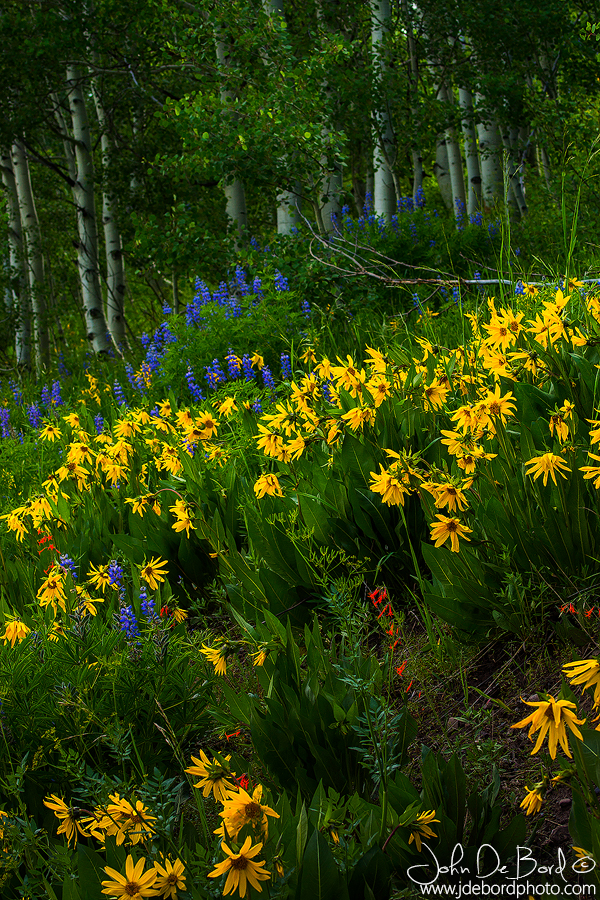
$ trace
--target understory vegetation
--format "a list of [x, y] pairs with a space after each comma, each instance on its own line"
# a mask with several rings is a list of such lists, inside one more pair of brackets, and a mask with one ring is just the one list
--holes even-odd
[[[445, 218], [408, 204], [391, 225], [346, 213], [337, 233], [309, 254], [307, 233], [248, 248], [214, 285], [199, 279], [183, 291], [181, 311], [155, 303], [134, 351], [103, 359], [75, 346], [35, 380], [18, 372], [3, 382], [0, 455], [1, 485], [0, 807], [1, 896], [77, 900], [106, 897], [216, 898], [225, 895], [363, 900], [422, 896], [426, 882], [458, 886], [461, 874], [446, 867], [459, 844], [465, 869], [484, 871], [490, 890], [516, 876], [517, 846], [536, 860], [536, 884], [555, 884], [557, 859], [573, 889], [596, 883], [595, 862], [600, 859], [598, 605], [600, 522], [600, 283], [575, 242], [577, 217], [569, 218], [563, 270], [543, 267], [526, 225], [515, 230], [503, 215], [480, 216], [453, 234], [444, 260], [431, 258], [444, 239]], [[422, 277], [394, 265], [412, 258]], [[348, 265], [381, 278], [347, 277]]]

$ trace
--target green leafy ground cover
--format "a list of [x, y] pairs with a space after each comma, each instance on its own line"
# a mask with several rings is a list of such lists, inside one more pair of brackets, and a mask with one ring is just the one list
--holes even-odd
[[[0, 758], [2, 897], [206, 897], [233, 896], [383, 898], [423, 895], [408, 873], [432, 854], [445, 865], [458, 842], [473, 873], [481, 845], [488, 872], [497, 856], [509, 869], [489, 879], [501, 886], [514, 871], [516, 846], [528, 846], [540, 865], [553, 865], [559, 847], [568, 862], [565, 878], [591, 884], [595, 875], [571, 870], [577, 855], [600, 860], [598, 813], [598, 623], [598, 349], [600, 293], [571, 246], [566, 270], [532, 277], [534, 249], [517, 255], [505, 227], [493, 220], [467, 226], [448, 259], [459, 259], [437, 284], [368, 288], [336, 271], [336, 242], [307, 263], [304, 238], [248, 253], [222, 286], [198, 284], [179, 317], [168, 310], [142, 340], [144, 355], [128, 361], [67, 360], [44, 383], [14, 382], [5, 385], [0, 464], [2, 479], [0, 700], [3, 753]], [[377, 271], [381, 249], [376, 222], [359, 260]], [[433, 254], [440, 230], [412, 257], [414, 265], [441, 268]], [[422, 209], [400, 222], [400, 234], [426, 227]], [[506, 286], [481, 286], [474, 272], [506, 277]], [[536, 754], [524, 728], [510, 728], [531, 713]], [[481, 262], [477, 268], [460, 255], [469, 248]], [[385, 263], [395, 280], [410, 274]], [[589, 662], [576, 671], [561, 668], [580, 659]], [[457, 884], [457, 877], [443, 872], [439, 883]]]

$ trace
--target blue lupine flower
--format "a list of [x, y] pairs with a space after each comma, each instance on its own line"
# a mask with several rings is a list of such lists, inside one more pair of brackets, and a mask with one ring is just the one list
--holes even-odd
[[8, 407], [0, 407], [0, 424], [1, 434], [2, 438], [6, 438], [10, 436], [9, 422], [10, 416], [10, 411]]
[[229, 299], [229, 294], [227, 286], [224, 282], [221, 282], [218, 287], [214, 292], [213, 299], [219, 306], [223, 306], [227, 304]]
[[281, 353], [281, 364], [282, 378], [286, 379], [291, 380], [292, 376], [291, 364], [289, 355], [285, 353]]
[[229, 347], [229, 351], [225, 358], [227, 365], [227, 369], [230, 380], [234, 380], [241, 376], [241, 363], [238, 357], [233, 352]]
[[109, 581], [109, 585], [117, 585], [118, 587], [122, 587], [122, 582], [124, 571], [123, 567], [118, 564], [117, 560], [112, 560], [108, 568]]
[[363, 209], [365, 216], [368, 216], [372, 212], [373, 208], [373, 197], [372, 192], [366, 191], [364, 204]]
[[45, 383], [42, 388], [41, 395], [41, 402], [43, 406], [49, 409], [51, 404], [51, 395], [50, 391]]
[[126, 399], [123, 393], [120, 383], [116, 380], [114, 382], [113, 388], [115, 396], [119, 405], [126, 405]]
[[125, 371], [129, 382], [131, 386], [135, 389], [136, 385], [135, 377], [133, 368], [130, 363], [125, 363]]
[[417, 227], [415, 222], [411, 221], [409, 224], [409, 230], [414, 243], [417, 243], [418, 241]]
[[309, 319], [311, 314], [311, 308], [309, 302], [305, 299], [304, 299], [301, 304], [301, 308], [304, 315], [306, 319]]
[[34, 403], [27, 407], [27, 414], [29, 422], [32, 428], [37, 429], [40, 425], [42, 416], [38, 404], [34, 402]]
[[23, 397], [22, 392], [14, 381], [9, 381], [9, 385], [13, 394], [15, 405], [19, 406], [22, 405]]
[[332, 383], [333, 383], [331, 379], [327, 379], [322, 382], [321, 387], [324, 399], [330, 403], [334, 403], [334, 399], [331, 390]]
[[263, 411], [262, 404], [259, 398], [255, 400], [251, 407], [254, 412], [258, 415], [262, 415]]
[[208, 383], [210, 388], [215, 389], [219, 383], [226, 382], [227, 378], [220, 366], [219, 362], [216, 358], [211, 365], [205, 367], [206, 374], [205, 379]]
[[515, 287], [515, 295], [522, 295], [525, 293], [522, 281], [518, 280]]
[[148, 598], [147, 593], [147, 589], [145, 585], [141, 585], [139, 594], [141, 603], [141, 609], [144, 616], [149, 619], [157, 619], [157, 617], [154, 606], [154, 598]]
[[246, 382], [252, 381], [254, 378], [254, 374], [250, 357], [246, 353], [242, 359], [242, 368]]
[[96, 431], [97, 435], [99, 435], [103, 432], [104, 428], [104, 420], [101, 414], [97, 414], [94, 418], [94, 424]]
[[121, 607], [119, 616], [120, 630], [126, 633], [127, 638], [130, 639], [136, 638], [140, 636], [139, 628], [137, 622], [133, 608], [131, 605]]
[[254, 250], [260, 250], [260, 246], [258, 242], [254, 236], [253, 235], [250, 239], [250, 244]]
[[67, 555], [59, 555], [59, 562], [62, 567], [68, 569], [71, 573], [73, 581], [77, 581], [77, 577], [76, 566], [74, 560]]
[[140, 340], [144, 349], [146, 349], [151, 340], [150, 336], [146, 333], [143, 333], [140, 338]]
[[277, 270], [276, 271], [274, 280], [275, 290], [281, 292], [288, 291], [289, 289], [288, 279], [284, 276]]
[[425, 193], [421, 185], [417, 190], [415, 197], [415, 203], [418, 208], [422, 208], [425, 204]]
[[260, 299], [263, 299], [264, 295], [262, 288], [262, 282], [260, 277], [256, 276], [253, 281], [252, 293]]
[[162, 308], [162, 311], [165, 316], [173, 313], [173, 310], [171, 306], [167, 303], [165, 303]]
[[453, 287], [453, 300], [454, 304], [458, 306], [460, 302], [460, 294], [459, 289], [457, 286]]
[[64, 362], [64, 354], [61, 350], [58, 355], [58, 368], [59, 374], [63, 377], [69, 377], [71, 374]]
[[390, 223], [393, 231], [397, 234], [399, 233], [399, 224], [398, 215], [394, 213], [391, 217]]
[[264, 386], [269, 389], [274, 390], [275, 388], [275, 383], [271, 372], [268, 366], [264, 365], [261, 371], [262, 378]]
[[202, 402], [204, 399], [204, 395], [202, 391], [195, 381], [194, 375], [192, 369], [188, 364], [188, 368], [186, 374], [186, 379], [190, 393], [195, 401], [196, 402]]
[[418, 293], [414, 293], [413, 296], [413, 309], [418, 309], [419, 313], [424, 316], [424, 310], [421, 304]]
[[238, 264], [235, 269], [235, 277], [237, 284], [237, 286], [242, 296], [244, 296], [250, 293], [250, 288], [246, 280], [246, 275], [242, 267]]
[[51, 399], [52, 405], [57, 406], [63, 405], [64, 401], [62, 400], [61, 393], [61, 388], [60, 381], [55, 380], [52, 385]]
[[519, 257], [521, 253], [521, 251], [519, 247], [517, 247], [514, 252], [516, 257]]
[[455, 198], [456, 214], [456, 226], [459, 231], [464, 230], [464, 221], [465, 205], [463, 200], [459, 198]]
[[469, 214], [469, 219], [471, 225], [481, 226], [483, 222], [483, 218], [482, 213], [478, 211], [478, 212]]

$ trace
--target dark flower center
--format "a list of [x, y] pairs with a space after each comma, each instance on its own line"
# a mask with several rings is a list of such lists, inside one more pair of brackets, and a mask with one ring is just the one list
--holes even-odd
[[244, 811], [246, 818], [253, 819], [262, 818], [262, 809], [260, 805], [256, 802], [252, 802], [245, 805]]
[[241, 857], [235, 859], [231, 859], [231, 868], [235, 870], [243, 870], [247, 868], [249, 861], [243, 856], [239, 856]]

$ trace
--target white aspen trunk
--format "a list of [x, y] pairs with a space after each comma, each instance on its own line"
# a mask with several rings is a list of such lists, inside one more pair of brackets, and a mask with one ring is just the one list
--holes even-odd
[[[371, 166], [368, 165], [366, 176], [365, 187], [365, 200], [368, 195], [371, 199], [372, 203], [375, 191], [375, 179], [374, 172]], [[363, 211], [360, 209], [359, 213]]]
[[121, 236], [114, 213], [113, 202], [106, 183], [106, 177], [110, 167], [111, 146], [105, 112], [96, 86], [94, 86], [93, 93], [99, 126], [101, 131], [101, 148], [104, 179], [102, 221], [104, 230], [106, 263], [106, 279], [107, 293], [106, 302], [107, 324], [114, 344], [122, 352], [127, 346], [124, 312], [125, 282]]
[[67, 68], [67, 92], [75, 144], [74, 153], [77, 171], [73, 192], [76, 205], [79, 237], [78, 248], [78, 264], [87, 332], [87, 336], [95, 353], [106, 353], [110, 346], [107, 336], [107, 327], [103, 309], [99, 267], [98, 240], [94, 190], [94, 173], [91, 138], [88, 118], [81, 86], [81, 72], [77, 66], [69, 64]]
[[[319, 204], [320, 214], [316, 216], [319, 229], [323, 233], [329, 233], [335, 230], [339, 225], [341, 207], [340, 198], [343, 187], [343, 175], [340, 164], [334, 163], [332, 167], [324, 154], [321, 160], [321, 165], [323, 173], [320, 184], [320, 195]], [[325, 12], [325, 7], [332, 4], [332, 0], [317, 0], [316, 10], [318, 18], [324, 29], [331, 33], [333, 29], [328, 22]], [[325, 126], [322, 130], [322, 136], [325, 144], [330, 143], [333, 132], [332, 128]], [[327, 96], [331, 98], [332, 90], [328, 83], [324, 83], [323, 88]]]
[[[448, 168], [452, 192], [452, 207], [457, 225], [463, 222], [466, 209], [466, 203], [462, 154], [453, 128], [449, 126], [446, 130], [446, 147], [448, 162]], [[447, 117], [450, 117], [453, 99], [450, 90], [442, 83], [438, 88], [438, 99], [447, 106]]]
[[[242, 180], [237, 178], [231, 183], [223, 186], [226, 202], [226, 215], [236, 230], [236, 246], [240, 247], [244, 240], [247, 230], [247, 211], [244, 186]], [[230, 55], [229, 50], [219, 27], [215, 36], [216, 52], [219, 66], [223, 71], [228, 67]], [[231, 109], [233, 97], [233, 93], [222, 85], [220, 92], [220, 99], [224, 115], [231, 115]]]
[[45, 295], [45, 279], [43, 255], [41, 245], [41, 232], [31, 184], [28, 161], [23, 144], [19, 141], [15, 141], [12, 148], [12, 166], [17, 192], [22, 234], [25, 240], [25, 257], [27, 261], [27, 272], [32, 314], [32, 327], [35, 365], [38, 372], [49, 365], [49, 347]]
[[[278, 234], [285, 235], [291, 235], [297, 228], [300, 220], [301, 188], [300, 184], [296, 183], [293, 190], [283, 189], [278, 192], [276, 200], [277, 204], [276, 217]], [[263, 8], [266, 15], [273, 18], [277, 17], [285, 19], [284, 5], [283, 0], [263, 0]]]
[[506, 128], [502, 132], [502, 140], [505, 151], [505, 156], [507, 167], [507, 174], [509, 190], [510, 195], [507, 199], [510, 206], [519, 218], [526, 214], [528, 209], [522, 189], [520, 178], [520, 168], [515, 152], [517, 136], [518, 131], [514, 130], [514, 136], [511, 136], [510, 130]]
[[300, 218], [301, 192], [301, 187], [297, 183], [295, 191], [281, 191], [277, 196], [277, 233], [283, 235], [289, 235], [293, 233], [298, 226]]
[[[374, 116], [375, 134], [373, 154], [374, 189], [374, 212], [388, 223], [396, 210], [396, 190], [394, 182], [394, 165], [396, 153], [396, 143], [387, 98], [384, 98]], [[380, 84], [387, 64], [385, 52], [385, 41], [389, 32], [391, 15], [389, 0], [371, 0], [371, 39], [372, 43], [375, 85]]]
[[423, 178], [423, 163], [417, 135], [419, 122], [419, 111], [417, 103], [418, 82], [419, 72], [416, 45], [407, 0], [401, 0], [401, 6], [406, 28], [409, 63], [409, 88], [411, 101], [411, 112], [414, 134], [411, 150], [411, 154], [413, 166], [413, 198], [416, 203], [422, 192]]
[[[517, 172], [518, 182], [523, 200], [526, 202], [525, 166], [526, 158], [526, 151], [528, 143], [528, 135], [526, 127], [517, 128], [513, 126], [510, 130], [510, 140], [517, 167]], [[528, 208], [524, 211], [529, 212]]]
[[448, 210], [452, 210], [452, 188], [448, 164], [448, 156], [445, 135], [439, 135], [436, 144], [436, 160], [433, 166], [434, 175], [440, 191], [445, 206]]
[[[341, 168], [336, 168], [324, 177], [321, 183], [321, 198], [320, 205], [321, 223], [325, 233], [333, 232], [339, 225], [339, 218], [341, 210], [340, 197], [343, 185], [343, 177]], [[323, 132], [328, 135], [329, 131]]]
[[[134, 156], [136, 155], [136, 150], [141, 129], [140, 120], [140, 115], [138, 111], [134, 110], [132, 117], [132, 121], [131, 125], [132, 131], [132, 148]], [[134, 202], [136, 200], [140, 185], [139, 185], [137, 169], [134, 167], [130, 179], [130, 189]]]
[[485, 210], [491, 210], [503, 195], [503, 176], [500, 156], [501, 152], [501, 142], [497, 124], [491, 116], [486, 116], [485, 120], [478, 121], [477, 130], [481, 157], [482, 201]]
[[178, 280], [178, 273], [176, 269], [177, 268], [173, 268], [172, 275], [172, 285], [173, 307], [173, 311], [174, 315], [178, 315], [180, 310], [179, 283]]
[[25, 258], [18, 198], [10, 151], [4, 147], [0, 152], [0, 166], [7, 199], [9, 259], [9, 281], [7, 303], [8, 310], [15, 319], [15, 356], [18, 367], [30, 368], [31, 362], [31, 324], [30, 305], [24, 266]]
[[461, 121], [467, 170], [467, 211], [469, 215], [476, 213], [481, 208], [481, 176], [475, 129], [473, 122], [473, 105], [471, 92], [465, 88], [459, 88], [458, 92], [460, 108], [463, 114]]

